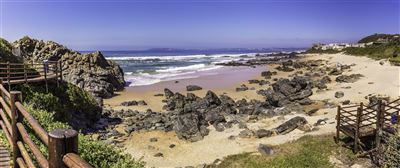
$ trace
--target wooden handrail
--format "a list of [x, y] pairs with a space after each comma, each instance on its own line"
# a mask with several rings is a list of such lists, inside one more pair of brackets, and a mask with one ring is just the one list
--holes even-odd
[[[8, 90], [10, 90], [10, 85], [20, 83], [37, 82], [44, 81], [46, 85], [46, 88], [49, 88], [47, 83], [49, 79], [56, 79], [58, 86], [59, 84], [59, 80], [62, 80], [62, 74], [63, 68], [61, 68], [61, 61], [47, 61], [47, 63], [32, 63], [28, 64], [24, 63], [9, 63], [11, 62], [4, 63], [0, 63], [0, 77], [7, 82], [8, 86]], [[35, 78], [42, 78], [38, 79]]]
[[92, 168], [92, 166], [85, 161], [78, 155], [74, 153], [67, 153], [65, 156], [64, 154], [63, 161], [68, 167], [73, 168]]
[[25, 108], [20, 102], [16, 102], [16, 106], [19, 111], [26, 120], [31, 126], [32, 128], [35, 133], [43, 143], [47, 146], [48, 146], [48, 134], [37, 121]]
[[[33, 156], [41, 168], [75, 167], [88, 168], [93, 167], [78, 155], [78, 134], [76, 131], [69, 129], [59, 129], [53, 130], [50, 135], [38, 122], [21, 103], [22, 99], [21, 92], [11, 91], [12, 92], [7, 91], [1, 83], [0, 86], [0, 125], [6, 137], [6, 138], [12, 149], [13, 162], [20, 167], [35, 167], [33, 160], [28, 151], [31, 151]], [[35, 137], [39, 139], [46, 146], [49, 153], [49, 158], [46, 158], [43, 153], [39, 150], [39, 146], [32, 140], [23, 123], [24, 119], [32, 129]], [[63, 79], [61, 75], [59, 79]]]

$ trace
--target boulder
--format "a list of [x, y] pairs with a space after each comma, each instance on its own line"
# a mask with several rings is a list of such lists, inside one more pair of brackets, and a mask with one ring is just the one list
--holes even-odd
[[298, 116], [289, 120], [278, 126], [275, 130], [278, 134], [285, 134], [290, 132], [299, 127], [308, 123], [306, 119], [303, 117]]
[[202, 139], [204, 135], [201, 133], [200, 128], [200, 119], [198, 114], [194, 113], [186, 113], [188, 114], [180, 115], [178, 116], [174, 122], [174, 129], [178, 137], [178, 138], [191, 141], [192, 142], [198, 141]]
[[12, 43], [13, 49], [13, 53], [26, 61], [33, 61], [37, 63], [43, 62], [44, 60], [57, 61], [61, 61], [63, 70], [63, 79], [67, 82], [75, 85], [91, 93], [96, 99], [102, 106], [102, 98], [108, 98], [113, 96], [115, 90], [121, 90], [125, 87], [124, 74], [121, 68], [114, 62], [110, 60], [106, 60], [102, 53], [98, 52], [83, 54], [69, 49], [57, 43], [50, 41], [41, 41], [27, 37], [25, 37]]
[[186, 90], [189, 91], [203, 90], [202, 89], [202, 87], [195, 85], [188, 85], [187, 87], [186, 85]]
[[241, 138], [251, 138], [249, 137], [253, 136], [254, 133], [250, 130], [248, 129], [244, 129], [246, 130], [242, 130], [239, 134], [238, 136]]
[[272, 155], [274, 154], [274, 150], [270, 146], [262, 144], [259, 144], [258, 148], [257, 146], [257, 150], [263, 155], [267, 155], [265, 156]]
[[126, 101], [121, 103], [121, 106], [137, 106], [138, 104], [138, 102], [134, 100], [130, 101]]
[[336, 82], [343, 83], [353, 83], [360, 79], [361, 77], [365, 77], [361, 74], [353, 74], [349, 75], [341, 75], [336, 78]]
[[170, 90], [167, 88], [164, 89], [164, 94], [167, 99], [172, 98], [170, 97], [174, 96], [174, 93]]
[[255, 136], [258, 138], [269, 137], [273, 135], [274, 133], [274, 132], [270, 130], [260, 129], [256, 131], [255, 132]]
[[213, 105], [220, 105], [221, 103], [221, 101], [215, 93], [211, 91], [208, 91], [206, 94], [206, 96], [204, 98], [208, 104]]
[[238, 92], [241, 91], [245, 91], [249, 89], [246, 85], [242, 84], [244, 85], [239, 86], [241, 87], [236, 88], [237, 93]]
[[344, 92], [340, 91], [336, 91], [338, 92], [335, 92], [335, 98], [340, 98], [344, 97]]

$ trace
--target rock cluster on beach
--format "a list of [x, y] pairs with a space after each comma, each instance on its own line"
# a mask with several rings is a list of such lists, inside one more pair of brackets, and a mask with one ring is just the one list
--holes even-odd
[[58, 61], [62, 61], [63, 75], [64, 80], [88, 91], [95, 97], [100, 104], [102, 104], [102, 98], [108, 98], [112, 96], [116, 90], [120, 90], [124, 88], [125, 84], [123, 73], [121, 68], [117, 64], [112, 61], [108, 60], [99, 52], [84, 54], [71, 50], [57, 43], [50, 41], [41, 41], [27, 37], [21, 39], [12, 43], [12, 51], [14, 55], [26, 61], [32, 61], [39, 63], [45, 60]]
[[[281, 61], [275, 70], [284, 72], [291, 71], [289, 78], [279, 78], [276, 71], [265, 71], [260, 74], [263, 79], [256, 79], [248, 80], [249, 84], [258, 84], [265, 89], [255, 91], [264, 97], [264, 100], [246, 99], [242, 99], [234, 100], [226, 94], [218, 95], [209, 90], [204, 97], [200, 97], [190, 92], [185, 95], [165, 88], [163, 94], [156, 95], [166, 97], [162, 102], [166, 104], [162, 107], [165, 112], [154, 112], [150, 110], [143, 112], [131, 110], [116, 110], [108, 113], [113, 117], [122, 118], [125, 125], [125, 131], [129, 134], [134, 131], [148, 131], [152, 130], [169, 131], [174, 131], [178, 138], [192, 142], [201, 140], [203, 137], [208, 135], [210, 126], [214, 128], [216, 131], [221, 132], [235, 125], [240, 129], [242, 129], [238, 135], [229, 137], [230, 139], [241, 138], [251, 138], [249, 137], [262, 138], [287, 133], [297, 129], [304, 131], [311, 131], [313, 126], [317, 126], [326, 124], [326, 119], [321, 119], [312, 125], [303, 117], [298, 116], [285, 121], [280, 125], [271, 129], [251, 129], [247, 128], [247, 123], [252, 122], [256, 122], [261, 119], [298, 113], [308, 116], [315, 116], [320, 108], [313, 108], [306, 111], [304, 107], [316, 103], [309, 98], [316, 89], [317, 92], [329, 89], [327, 85], [335, 80], [341, 79], [344, 72], [349, 72], [352, 65], [328, 65], [327, 61], [320, 60], [298, 61], [286, 60], [288, 61]], [[250, 89], [247, 85], [243, 84], [235, 89], [239, 92], [246, 92]], [[187, 85], [187, 91], [192, 91], [201, 89], [201, 87], [194, 85]], [[322, 101], [324, 107], [330, 108], [335, 106], [329, 101]], [[357, 80], [363, 76], [357, 75], [349, 75], [352, 80]], [[342, 95], [335, 95], [339, 97]]]

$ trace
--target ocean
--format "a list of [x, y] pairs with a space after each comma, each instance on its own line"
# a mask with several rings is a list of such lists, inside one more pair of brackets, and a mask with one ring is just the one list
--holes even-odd
[[[215, 64], [232, 61], [244, 61], [255, 58], [257, 54], [266, 54], [282, 52], [293, 52], [304, 51], [304, 49], [298, 48], [276, 48], [274, 49], [223, 49], [201, 50], [190, 50], [168, 49], [154, 49], [139, 51], [101, 51], [106, 58], [107, 59], [116, 61], [124, 71], [125, 79], [129, 86], [151, 85], [163, 81], [178, 80], [188, 78], [195, 78], [197, 72], [212, 72], [217, 69], [224, 67]], [[84, 51], [81, 53], [86, 53], [90, 51]]]

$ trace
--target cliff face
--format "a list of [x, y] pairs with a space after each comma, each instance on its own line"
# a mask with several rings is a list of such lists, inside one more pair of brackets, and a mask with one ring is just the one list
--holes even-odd
[[123, 73], [122, 69], [117, 64], [112, 61], [108, 60], [99, 52], [84, 54], [71, 50], [57, 43], [50, 41], [41, 41], [27, 37], [22, 38], [11, 44], [13, 56], [14, 55], [26, 61], [42, 62], [43, 60], [62, 61], [63, 75], [64, 80], [77, 86], [91, 93], [96, 99], [99, 104], [102, 104], [102, 98], [108, 98], [113, 95], [114, 91], [123, 89], [125, 84]]

